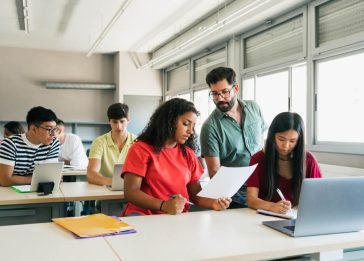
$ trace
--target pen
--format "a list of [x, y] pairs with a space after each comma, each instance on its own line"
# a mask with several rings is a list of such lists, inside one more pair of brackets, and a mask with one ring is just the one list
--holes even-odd
[[[286, 201], [286, 200], [283, 194], [279, 188], [276, 189], [276, 190], [279, 196], [282, 200]], [[292, 214], [292, 210], [290, 208], [289, 213]]]
[[[172, 194], [170, 195], [169, 196], [169, 197], [174, 199], [178, 197], [178, 195]], [[193, 205], [195, 204], [189, 201], [187, 199], [186, 202], [187, 203], [191, 205]]]
[[276, 189], [276, 190], [279, 196], [282, 200], [286, 201], [286, 200], [283, 194], [279, 188]]

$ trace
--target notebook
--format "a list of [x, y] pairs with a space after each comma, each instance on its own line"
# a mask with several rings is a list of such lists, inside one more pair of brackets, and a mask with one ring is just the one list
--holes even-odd
[[115, 164], [114, 167], [114, 171], [112, 181], [112, 186], [108, 185], [107, 188], [113, 191], [122, 191], [124, 188], [124, 180], [120, 177], [121, 173], [123, 165], [124, 164]]
[[11, 186], [12, 188], [18, 192], [24, 193], [25, 192], [33, 192], [37, 191], [38, 185], [39, 183], [44, 182], [54, 182], [53, 192], [54, 191], [58, 191], [62, 176], [63, 162], [55, 162], [53, 163], [45, 163], [37, 164], [35, 165], [32, 177], [31, 184], [29, 185], [19, 185]]
[[297, 219], [293, 220], [287, 220], [265, 221], [263, 224], [278, 231], [294, 237], [308, 236], [359, 231], [364, 229], [364, 188], [364, 177], [346, 177], [344, 178], [333, 178], [311, 179], [305, 179], [302, 184], [301, 192], [297, 214]]
[[257, 209], [257, 213], [264, 215], [273, 216], [288, 219], [296, 219], [297, 215], [297, 209], [292, 209], [288, 212], [286, 214], [282, 214], [261, 209]]

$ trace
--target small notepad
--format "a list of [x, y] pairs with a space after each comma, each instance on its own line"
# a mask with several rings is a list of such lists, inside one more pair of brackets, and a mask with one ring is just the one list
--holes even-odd
[[288, 219], [296, 219], [297, 215], [297, 209], [290, 209], [292, 210], [286, 213], [287, 214], [282, 214], [269, 211], [261, 209], [257, 209], [257, 213], [265, 215], [274, 216], [283, 218]]

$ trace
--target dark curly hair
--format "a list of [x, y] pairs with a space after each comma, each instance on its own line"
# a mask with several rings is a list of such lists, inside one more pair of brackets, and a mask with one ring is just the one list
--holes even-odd
[[[151, 117], [147, 125], [137, 139], [138, 140], [143, 141], [153, 146], [155, 150], [158, 155], [168, 139], [172, 139], [175, 137], [177, 122], [178, 117], [188, 112], [192, 112], [199, 116], [199, 113], [195, 107], [193, 103], [181, 98], [174, 98], [165, 102], [158, 107]], [[193, 150], [196, 151], [198, 147], [195, 134], [193, 133], [185, 143], [186, 144], [180, 144], [184, 155], [186, 155], [185, 145], [189, 147]]]

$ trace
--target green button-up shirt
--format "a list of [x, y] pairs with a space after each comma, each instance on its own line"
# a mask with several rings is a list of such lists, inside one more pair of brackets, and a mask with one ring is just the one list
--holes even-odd
[[202, 156], [217, 157], [220, 159], [220, 166], [237, 167], [248, 166], [251, 156], [262, 149], [263, 143], [262, 137], [264, 132], [267, 128], [259, 106], [255, 101], [244, 101], [238, 100], [240, 106], [244, 112], [244, 121], [242, 121], [243, 127], [232, 118], [225, 113], [216, 108], [202, 126], [200, 137], [201, 147], [201, 152]]

